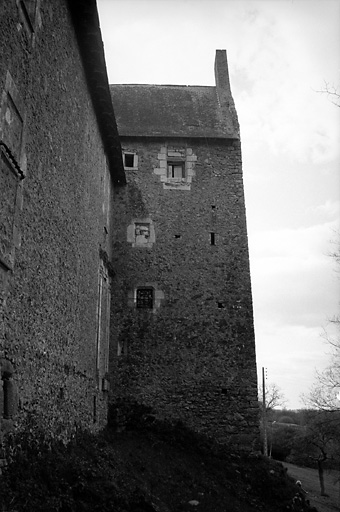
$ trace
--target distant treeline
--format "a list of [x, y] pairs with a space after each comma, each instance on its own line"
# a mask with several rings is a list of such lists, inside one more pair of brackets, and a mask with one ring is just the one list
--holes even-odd
[[[267, 443], [269, 456], [277, 460], [289, 462], [301, 466], [316, 468], [321, 462], [325, 469], [338, 469], [340, 460], [340, 411], [324, 411], [305, 409], [297, 410], [277, 409], [273, 409], [267, 413]], [[261, 422], [261, 433], [263, 441], [264, 431], [263, 424]]]

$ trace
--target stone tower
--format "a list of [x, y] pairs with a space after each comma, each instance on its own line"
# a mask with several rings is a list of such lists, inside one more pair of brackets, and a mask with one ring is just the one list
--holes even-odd
[[116, 274], [112, 288], [113, 307], [111, 319], [111, 399], [113, 406], [131, 401], [150, 407], [158, 417], [181, 421], [191, 428], [221, 442], [249, 448], [257, 433], [257, 386], [252, 302], [239, 128], [230, 88], [226, 51], [217, 49], [215, 64], [216, 86], [134, 85], [110, 85], [122, 148], [127, 185], [115, 191], [113, 205], [116, 222], [116, 236], [113, 247], [113, 264]]

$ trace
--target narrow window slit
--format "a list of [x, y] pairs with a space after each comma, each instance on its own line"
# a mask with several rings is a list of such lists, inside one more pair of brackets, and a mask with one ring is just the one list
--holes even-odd
[[117, 350], [117, 355], [120, 356], [124, 356], [128, 355], [128, 343], [127, 339], [122, 340], [124, 341], [118, 341]]
[[97, 396], [93, 396], [93, 423], [96, 423], [97, 421]]

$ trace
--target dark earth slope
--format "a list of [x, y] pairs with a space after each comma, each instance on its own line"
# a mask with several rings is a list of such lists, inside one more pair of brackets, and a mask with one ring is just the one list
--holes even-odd
[[96, 437], [85, 434], [78, 435], [76, 440], [66, 448], [61, 446], [43, 450], [26, 438], [21, 440], [22, 451], [14, 447], [9, 452], [13, 461], [3, 473], [0, 482], [0, 512], [74, 512], [96, 511], [133, 512], [251, 512], [255, 511], [276, 512], [291, 510], [309, 511], [308, 504], [293, 505], [293, 499], [297, 492], [297, 488], [286, 472], [282, 465], [264, 458], [260, 455], [244, 456], [226, 450], [196, 435], [179, 425], [173, 426], [157, 422], [149, 417], [120, 432], [107, 431]]

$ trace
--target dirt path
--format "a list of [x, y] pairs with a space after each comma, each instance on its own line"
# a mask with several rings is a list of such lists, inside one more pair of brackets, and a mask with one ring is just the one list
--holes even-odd
[[325, 487], [326, 493], [330, 496], [320, 496], [320, 487], [317, 469], [303, 468], [287, 463], [283, 463], [284, 467], [286, 467], [289, 475], [296, 479], [301, 481], [304, 489], [308, 492], [307, 497], [312, 505], [318, 509], [318, 512], [340, 512], [340, 493], [339, 484], [336, 480], [340, 474], [334, 471], [331, 472], [325, 471]]

